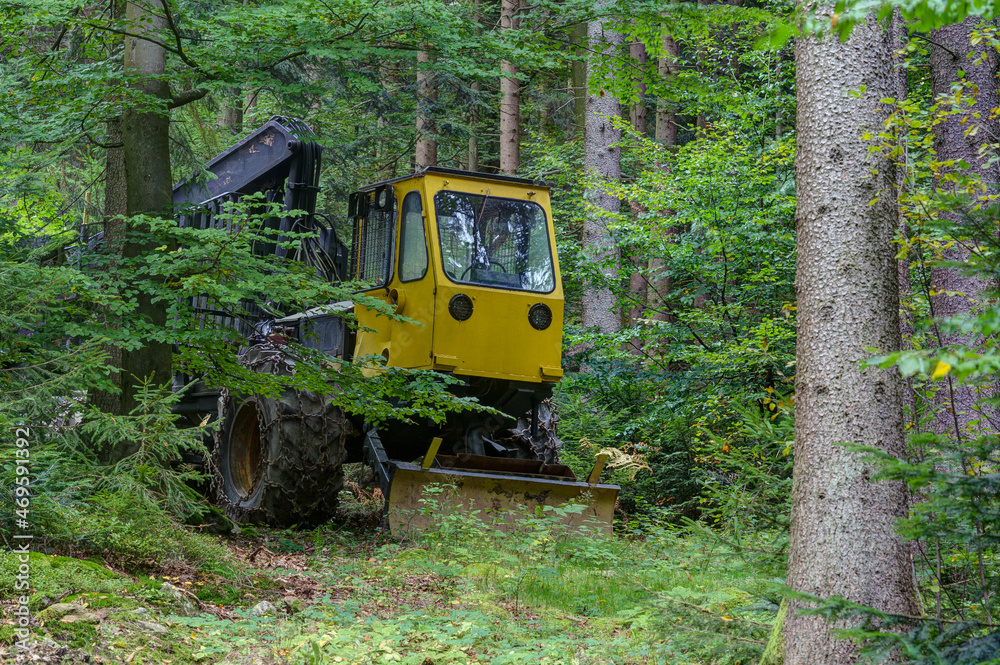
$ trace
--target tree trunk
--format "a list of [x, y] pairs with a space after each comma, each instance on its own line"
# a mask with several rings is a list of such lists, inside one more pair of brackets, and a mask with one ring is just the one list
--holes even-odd
[[[633, 77], [636, 94], [639, 100], [632, 104], [630, 111], [630, 121], [633, 128], [639, 135], [646, 137], [648, 128], [645, 98], [646, 91], [645, 76], [645, 66], [647, 59], [645, 46], [640, 42], [632, 42], [630, 46], [630, 57], [634, 61], [633, 66], [638, 69], [638, 75]], [[629, 283], [629, 299], [631, 303], [627, 313], [627, 326], [635, 327], [644, 313], [648, 286], [648, 257], [634, 255], [631, 261]], [[640, 355], [642, 351], [641, 337], [635, 337], [629, 344], [629, 351], [635, 355]], [[633, 211], [640, 214], [647, 211], [633, 202]]]
[[[122, 270], [121, 260], [135, 258], [152, 246], [135, 237], [135, 232], [144, 232], [148, 227], [134, 228], [125, 216], [144, 214], [169, 214], [172, 201], [169, 150], [169, 115], [165, 110], [138, 112], [127, 108], [121, 117], [110, 120], [107, 126], [108, 147], [106, 158], [104, 249], [108, 258], [108, 270], [114, 272]], [[89, 397], [91, 403], [102, 411], [118, 415], [129, 414], [137, 405], [135, 384], [148, 379], [153, 387], [165, 386], [171, 382], [172, 351], [169, 343], [146, 341], [139, 348], [130, 350], [108, 345], [109, 366], [113, 369], [112, 381], [119, 391], [93, 391]], [[165, 70], [165, 50], [148, 39], [129, 37], [125, 41], [123, 64], [125, 73], [136, 80], [133, 87], [144, 93], [163, 99], [170, 99], [169, 89], [163, 78]], [[130, 34], [152, 36], [164, 27], [164, 20], [154, 12], [163, 8], [159, 2], [141, 5], [116, 1], [111, 3], [112, 19], [125, 17]], [[154, 303], [150, 295], [140, 291], [132, 318], [151, 322], [154, 326], [163, 327], [167, 323], [164, 303]], [[104, 462], [113, 463], [136, 451], [134, 442], [123, 441], [98, 453]], [[133, 274], [132, 279], [141, 280], [148, 276]], [[108, 320], [108, 327], [118, 327], [114, 321]]]
[[[935, 128], [934, 147], [939, 160], [964, 160], [971, 166], [967, 171], [956, 167], [944, 170], [978, 176], [986, 186], [986, 193], [997, 193], [997, 165], [990, 167], [987, 162], [992, 158], [992, 151], [979, 152], [984, 143], [995, 141], [1000, 132], [1000, 121], [990, 112], [998, 106], [997, 77], [998, 56], [992, 49], [983, 49], [989, 57], [977, 66], [966, 54], [977, 49], [970, 44], [970, 34], [982, 19], [970, 15], [964, 22], [931, 31], [930, 67], [933, 96], [948, 95], [952, 85], [960, 80], [959, 70], [964, 71], [964, 79], [979, 88], [974, 105], [969, 111], [951, 116]], [[930, 271], [932, 314], [939, 319], [972, 312], [989, 282], [979, 277], [963, 275], [954, 268], [935, 267]], [[953, 384], [949, 376], [934, 395], [935, 416], [932, 427], [936, 433], [964, 439], [970, 422], [980, 417], [974, 408], [978, 396], [975, 389], [968, 386]], [[940, 341], [941, 346], [974, 344], [975, 340], [956, 333], [941, 333]], [[948, 261], [967, 261], [969, 252], [957, 244], [945, 251], [943, 258]], [[958, 225], [962, 223], [961, 211], [947, 216]], [[979, 126], [974, 136], [967, 133], [972, 126]], [[972, 94], [966, 87], [963, 97]], [[951, 184], [941, 183], [942, 188]]]
[[470, 109], [470, 116], [469, 120], [471, 129], [468, 142], [468, 171], [479, 171], [479, 153], [478, 138], [476, 134], [476, 129], [479, 120], [478, 107], [479, 94], [481, 91], [481, 83], [476, 80], [471, 86], [473, 93], [475, 99]]
[[[517, 67], [509, 61], [503, 60], [501, 64], [500, 88], [501, 92], [500, 115], [500, 173], [514, 176], [519, 166], [520, 130], [520, 86], [517, 76]], [[520, 7], [520, 0], [501, 0], [500, 26], [502, 31], [516, 30], [518, 26], [517, 13]]]
[[[469, 120], [470, 132], [468, 142], [467, 171], [479, 171], [479, 149], [477, 131], [477, 126], [479, 122], [479, 106], [480, 100], [481, 84], [478, 80], [471, 83], [472, 97], [469, 112]], [[481, 33], [481, 0], [474, 0], [474, 9], [473, 18], [476, 24], [476, 31], [477, 35]]]
[[[896, 520], [907, 515], [907, 489], [899, 482], [872, 481], [878, 467], [837, 444], [847, 442], [873, 446], [897, 456], [903, 455], [902, 382], [896, 370], [861, 369], [869, 347], [891, 352], [899, 347], [898, 276], [892, 239], [898, 222], [893, 164], [870, 149], [861, 136], [864, 131], [878, 132], [888, 113], [878, 100], [894, 95], [890, 33], [872, 18], [857, 27], [846, 44], [834, 36], [821, 40], [804, 36], [795, 45], [798, 96], [796, 180], [798, 185], [796, 282], [798, 317], [794, 466], [788, 580], [791, 589], [824, 597], [836, 595], [880, 610], [915, 614], [916, 608], [907, 547], [895, 530]], [[791, 600], [786, 619], [786, 664], [791, 665], [845, 664], [856, 662], [855, 649], [848, 641], [833, 640], [830, 630], [847, 623], [828, 624], [822, 617], [799, 615], [803, 601]], [[867, 87], [859, 98], [847, 92]]]
[[[433, 113], [433, 107], [437, 98], [436, 84], [433, 73], [428, 69], [422, 66], [417, 69], [417, 84], [418, 106], [416, 125], [418, 137], [415, 153], [415, 168], [419, 171], [426, 167], [437, 165], [437, 157], [436, 124]], [[418, 66], [430, 63], [431, 59], [428, 53], [423, 51], [417, 51], [417, 58]]]
[[[585, 127], [585, 168], [588, 176], [614, 182], [620, 180], [620, 148], [615, 145], [621, 140], [621, 132], [613, 126], [612, 120], [621, 117], [620, 103], [610, 91], [599, 89], [588, 93]], [[608, 228], [609, 219], [599, 211], [611, 214], [619, 213], [620, 199], [610, 195], [599, 184], [586, 192], [587, 199], [598, 209], [590, 212], [584, 222], [583, 243], [592, 260], [599, 265], [605, 279], [612, 281], [617, 278], [618, 262], [618, 251]], [[614, 293], [608, 285], [590, 283], [585, 286], [582, 302], [584, 328], [596, 327], [603, 333], [617, 332], [621, 327], [621, 320], [617, 311]], [[609, 57], [621, 48], [624, 41], [621, 35], [606, 28], [601, 20], [588, 23], [588, 36], [591, 52], [588, 62], [588, 80], [596, 75], [593, 65], [596, 58]]]
[[[587, 61], [580, 59], [573, 61], [571, 70], [572, 76], [572, 90], [574, 97], [574, 115], [577, 132], [585, 132], [587, 109]], [[580, 23], [575, 26], [571, 36], [571, 42], [576, 48], [577, 52], [588, 47], [588, 24]]]
[[[165, 102], [162, 110], [124, 110], [122, 122], [122, 137], [126, 187], [126, 209], [129, 216], [144, 214], [171, 215], [172, 188], [169, 142], [169, 115]], [[133, 383], [150, 378], [152, 386], [168, 385], [171, 381], [171, 347], [169, 343], [147, 341], [137, 350], [121, 350], [123, 394], [120, 405], [121, 413], [129, 413], [136, 405]], [[127, 37], [124, 54], [124, 72], [131, 77], [136, 77], [135, 88], [145, 94], [165, 100], [171, 97], [168, 85], [164, 78], [166, 66], [165, 49], [150, 39]], [[154, 0], [146, 3], [128, 3], [126, 7], [126, 23], [130, 33], [157, 38], [165, 27], [162, 0]], [[166, 325], [166, 303], [154, 303], [150, 294], [140, 293], [133, 317], [149, 320], [156, 328]], [[130, 222], [121, 252], [123, 259], [134, 258], [153, 247], [149, 241], [130, 237], [133, 226]], [[135, 229], [140, 232], [149, 231], [143, 224]]]
[[[120, 116], [107, 121], [106, 142], [110, 146], [106, 152], [105, 196], [102, 244], [108, 261], [108, 271], [118, 270], [116, 257], [120, 256], [125, 238], [126, 223], [124, 219], [127, 213], [124, 152], [122, 146], [122, 120]], [[118, 391], [92, 390], [88, 397], [89, 403], [105, 413], [125, 414], [121, 406], [124, 372], [120, 371], [122, 367], [122, 352], [119, 347], [109, 344], [104, 347], [108, 357], [109, 366], [117, 370], [109, 377]], [[124, 2], [113, 2], [112, 7], [112, 19], [120, 19], [124, 13]], [[109, 327], [119, 327], [109, 319], [111, 313], [104, 308], [104, 323]]]
[[[677, 120], [674, 110], [674, 106], [669, 100], [659, 99], [657, 103], [656, 118], [656, 140], [665, 145], [672, 146], [677, 146]], [[680, 44], [668, 35], [663, 37], [663, 47], [668, 56], [659, 58], [658, 63], [658, 73], [661, 78], [673, 80], [679, 72], [679, 66], [678, 61], [680, 53]]]
[[223, 102], [219, 117], [219, 126], [228, 129], [235, 134], [241, 132], [244, 117], [243, 104], [243, 96], [242, 91], [238, 88], [230, 88]]
[[[666, 273], [667, 266], [662, 256], [652, 256], [649, 260], [648, 292], [646, 302], [652, 319], [663, 322], [670, 320], [666, 299], [671, 287], [670, 280]], [[657, 103], [656, 116], [656, 140], [668, 149], [676, 148], [678, 141], [678, 126], [673, 104], [667, 100], [659, 99]], [[663, 39], [663, 47], [668, 55], [658, 60], [658, 75], [668, 81], [674, 80], [679, 71], [680, 44], [667, 34]], [[661, 214], [664, 226], [659, 232], [670, 243], [677, 234], [665, 223], [674, 213], [670, 210], [662, 210]]]
[[632, 42], [630, 46], [630, 56], [638, 70], [638, 75], [634, 77], [634, 83], [638, 100], [630, 108], [630, 122], [637, 133], [643, 136], [647, 135], [647, 113], [645, 99], [646, 95], [645, 68], [647, 61], [647, 55], [645, 45], [641, 42]]

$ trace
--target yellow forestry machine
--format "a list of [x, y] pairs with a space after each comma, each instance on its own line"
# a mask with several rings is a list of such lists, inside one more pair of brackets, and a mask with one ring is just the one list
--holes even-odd
[[[383, 299], [402, 318], [394, 320], [348, 301], [274, 318], [258, 303], [246, 303], [239, 318], [200, 297], [194, 304], [208, 324], [235, 327], [248, 344], [241, 349], [241, 362], [255, 371], [288, 376], [296, 370], [280, 340], [292, 339], [345, 362], [381, 355], [388, 367], [434, 370], [462, 379], [454, 390], [498, 411], [451, 413], [443, 424], [382, 423], [375, 427], [331, 404], [325, 395], [289, 390], [277, 399], [210, 389], [200, 383], [186, 391], [177, 409], [195, 420], [207, 413], [217, 416], [211, 462], [218, 503], [236, 520], [284, 525], [321, 523], [332, 515], [343, 483], [343, 463], [363, 460], [373, 471], [386, 500], [388, 522], [394, 533], [428, 528], [448, 510], [460, 510], [503, 525], [563, 504], [579, 506], [564, 512], [568, 525], [588, 524], [609, 533], [619, 487], [599, 482], [603, 458], [583, 481], [558, 462], [559, 443], [549, 397], [560, 378], [563, 297], [547, 188], [525, 179], [431, 167], [414, 174], [370, 185], [349, 196], [348, 212], [353, 231], [350, 246], [339, 240], [332, 224], [314, 213], [322, 153], [305, 124], [278, 116], [206, 165], [215, 179], [182, 182], [173, 191], [181, 225], [208, 229], [231, 223], [220, 213], [228, 203], [262, 191], [268, 201], [281, 203], [284, 214], [261, 223], [275, 232], [316, 232], [295, 254], [334, 281], [357, 280], [370, 285], [363, 293]], [[290, 251], [278, 242], [254, 250], [286, 258]], [[425, 501], [428, 485], [445, 486], [434, 501]], [[359, 325], [353, 330], [344, 317], [352, 312]], [[177, 389], [188, 384], [189, 377], [175, 377]]]

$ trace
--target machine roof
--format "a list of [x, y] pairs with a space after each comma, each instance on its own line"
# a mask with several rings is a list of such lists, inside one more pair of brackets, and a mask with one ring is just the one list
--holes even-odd
[[377, 187], [433, 174], [448, 175], [459, 177], [490, 180], [531, 186], [548, 189], [547, 187], [529, 179], [505, 175], [468, 171], [444, 167], [430, 166], [411, 174], [366, 185], [359, 191], [368, 191]]

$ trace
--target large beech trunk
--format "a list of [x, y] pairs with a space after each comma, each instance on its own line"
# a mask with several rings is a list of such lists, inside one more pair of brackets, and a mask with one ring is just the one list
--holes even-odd
[[[122, 130], [123, 152], [126, 176], [126, 206], [128, 214], [171, 215], [172, 185], [169, 143], [169, 113], [165, 105], [171, 97], [168, 85], [164, 78], [166, 66], [165, 49], [152, 40], [136, 38], [126, 38], [124, 58], [125, 73], [139, 76], [136, 87], [144, 93], [164, 100], [164, 109], [139, 112], [128, 108], [123, 115]], [[171, 347], [169, 343], [151, 341], [135, 351], [122, 350], [122, 363], [125, 380], [151, 378], [154, 385], [165, 385], [171, 381]], [[166, 28], [162, 0], [127, 4], [126, 20], [130, 30], [139, 35], [157, 35]], [[155, 303], [149, 295], [140, 295], [136, 316], [147, 318], [157, 327], [166, 325], [166, 302]], [[153, 245], [147, 240], [127, 238], [121, 254], [126, 258], [131, 258], [151, 249]], [[135, 407], [134, 394], [127, 384], [122, 406], [124, 413]], [[136, 230], [146, 231], [144, 226]]]
[[[898, 284], [893, 240], [898, 218], [893, 164], [870, 149], [861, 134], [878, 131], [890, 110], [878, 100], [894, 96], [890, 33], [871, 19], [856, 27], [847, 44], [832, 36], [821, 41], [807, 36], [796, 43], [798, 109], [797, 202], [797, 336], [794, 466], [788, 584], [796, 591], [827, 597], [835, 595], [888, 612], [916, 613], [908, 549], [895, 529], [897, 520], [907, 515], [907, 488], [900, 482], [873, 481], [878, 467], [838, 444], [848, 442], [872, 446], [901, 457], [904, 449], [902, 381], [896, 371], [861, 367], [870, 347], [891, 352], [899, 347]], [[799, 615], [803, 601], [791, 600], [786, 621], [786, 665], [855, 664], [855, 650], [849, 641], [835, 640], [829, 630], [846, 624], [829, 624], [822, 617]], [[865, 86], [860, 97], [848, 94]]]
[[[126, 176], [122, 138], [122, 117], [118, 116], [108, 120], [106, 127], [106, 144], [105, 168], [103, 239], [104, 249], [108, 257], [108, 270], [114, 270], [117, 266], [116, 258], [120, 255], [125, 236], [126, 225], [124, 218], [127, 213], [126, 198]], [[88, 398], [91, 405], [106, 413], [121, 414], [121, 392], [95, 389], [90, 391]], [[121, 348], [109, 344], [104, 347], [108, 355], [108, 365], [119, 370], [122, 366]], [[125, 3], [121, 0], [114, 0], [108, 4], [113, 21], [124, 17]], [[123, 38], [116, 35], [109, 37], [112, 42], [109, 48], [111, 52], [122, 43]], [[118, 372], [108, 377], [120, 391], [122, 373]], [[104, 308], [105, 324], [110, 327], [116, 325], [109, 319], [111, 312]]]
[[[126, 108], [122, 121], [122, 137], [126, 187], [126, 210], [129, 216], [141, 214], [171, 215], [172, 187], [169, 144], [169, 113], [166, 109], [166, 100], [170, 100], [170, 92], [165, 79], [165, 49], [152, 40], [129, 36], [125, 42], [124, 69], [126, 73], [138, 77], [135, 87], [144, 93], [164, 100], [164, 108], [140, 112]], [[122, 350], [123, 381], [150, 378], [155, 386], [170, 383], [171, 346], [164, 342], [147, 342], [143, 347], [134, 351]], [[162, 0], [145, 3], [127, 3], [125, 20], [136, 35], [156, 35], [165, 28]], [[140, 295], [136, 316], [150, 319], [155, 326], [164, 326], [166, 322], [165, 302], [154, 303], [149, 295]], [[150, 241], [131, 238], [127, 235], [122, 251], [123, 258], [132, 258], [151, 248]], [[123, 385], [125, 392], [122, 402], [122, 411], [127, 412], [136, 405], [130, 385]]]
[[[121, 147], [108, 148], [105, 196], [105, 250], [109, 256], [109, 270], [121, 270], [120, 260], [133, 259], [156, 246], [148, 239], [139, 236], [149, 230], [148, 225], [126, 221], [122, 215], [171, 215], [172, 193], [169, 146], [169, 112], [166, 107], [171, 97], [164, 75], [166, 67], [165, 50], [156, 40], [165, 26], [162, 0], [152, 0], [144, 3], [125, 3], [124, 12], [129, 34], [125, 39], [123, 61], [124, 72], [133, 80], [133, 87], [144, 94], [163, 100], [162, 108], [125, 109], [120, 119], [112, 119], [108, 124], [108, 139], [113, 146], [121, 141]], [[156, 388], [171, 383], [172, 350], [170, 343], [145, 340], [140, 347], [133, 349], [109, 347], [109, 363], [115, 371], [113, 379], [120, 392], [94, 391], [90, 397], [93, 404], [104, 411], [120, 415], [129, 414], [137, 405], [135, 385], [147, 381]], [[137, 321], [146, 321], [158, 328], [166, 327], [166, 302], [154, 302], [152, 295], [140, 288], [132, 318]], [[134, 442], [124, 441], [99, 452], [105, 462], [112, 463], [134, 452], [137, 446]], [[130, 276], [136, 284], [151, 277], [134, 270]], [[120, 17], [121, 3], [112, 3], [112, 14]]]

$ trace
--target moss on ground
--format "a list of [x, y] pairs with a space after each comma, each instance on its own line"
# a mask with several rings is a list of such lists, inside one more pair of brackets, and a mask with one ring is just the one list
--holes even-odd
[[[124, 593], [129, 584], [130, 580], [108, 569], [101, 564], [94, 561], [30, 552], [29, 557], [29, 579], [31, 590], [31, 603], [36, 605], [47, 597], [58, 599], [74, 592], [84, 590], [94, 593], [115, 594]], [[4, 557], [0, 567], [0, 597], [10, 598], [22, 594], [16, 588], [17, 577], [20, 563], [17, 556], [10, 555]]]

